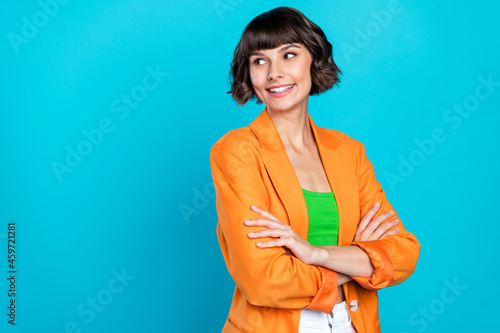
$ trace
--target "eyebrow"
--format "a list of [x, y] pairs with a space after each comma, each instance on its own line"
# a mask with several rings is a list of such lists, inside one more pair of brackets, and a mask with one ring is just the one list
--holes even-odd
[[[283, 52], [291, 48], [302, 48], [298, 45], [292, 44], [288, 45], [287, 45], [278, 50], [279, 53]], [[257, 56], [262, 56], [265, 54], [258, 52], [255, 51], [250, 53], [250, 56], [256, 55]]]

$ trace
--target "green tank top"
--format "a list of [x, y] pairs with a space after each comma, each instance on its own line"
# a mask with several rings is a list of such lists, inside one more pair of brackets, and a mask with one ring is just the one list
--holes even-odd
[[339, 215], [336, 200], [333, 192], [315, 192], [304, 189], [302, 189], [307, 207], [309, 218], [308, 242], [315, 246], [325, 246], [338, 245], [339, 223]]

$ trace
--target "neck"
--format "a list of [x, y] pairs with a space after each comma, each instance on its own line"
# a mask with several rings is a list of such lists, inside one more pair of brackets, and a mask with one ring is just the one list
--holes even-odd
[[282, 111], [275, 111], [267, 107], [266, 106], [267, 111], [273, 122], [280, 136], [282, 143], [287, 150], [290, 149], [297, 151], [302, 151], [308, 147], [315, 144], [314, 136], [309, 122], [307, 106], [300, 108], [294, 110]]

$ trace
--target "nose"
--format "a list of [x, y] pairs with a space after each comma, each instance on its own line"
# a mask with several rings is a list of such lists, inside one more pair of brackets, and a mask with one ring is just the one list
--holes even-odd
[[268, 80], [270, 80], [270, 81], [279, 79], [283, 78], [283, 73], [281, 68], [276, 63], [269, 65]]

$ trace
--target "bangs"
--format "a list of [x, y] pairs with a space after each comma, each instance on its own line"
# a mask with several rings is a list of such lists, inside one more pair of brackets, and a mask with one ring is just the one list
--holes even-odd
[[240, 51], [245, 58], [248, 58], [252, 52], [257, 50], [272, 49], [284, 44], [297, 43], [304, 43], [295, 29], [299, 26], [294, 26], [290, 19], [269, 13], [264, 13], [251, 21], [245, 29], [245, 33], [241, 39], [243, 42], [240, 46]]

